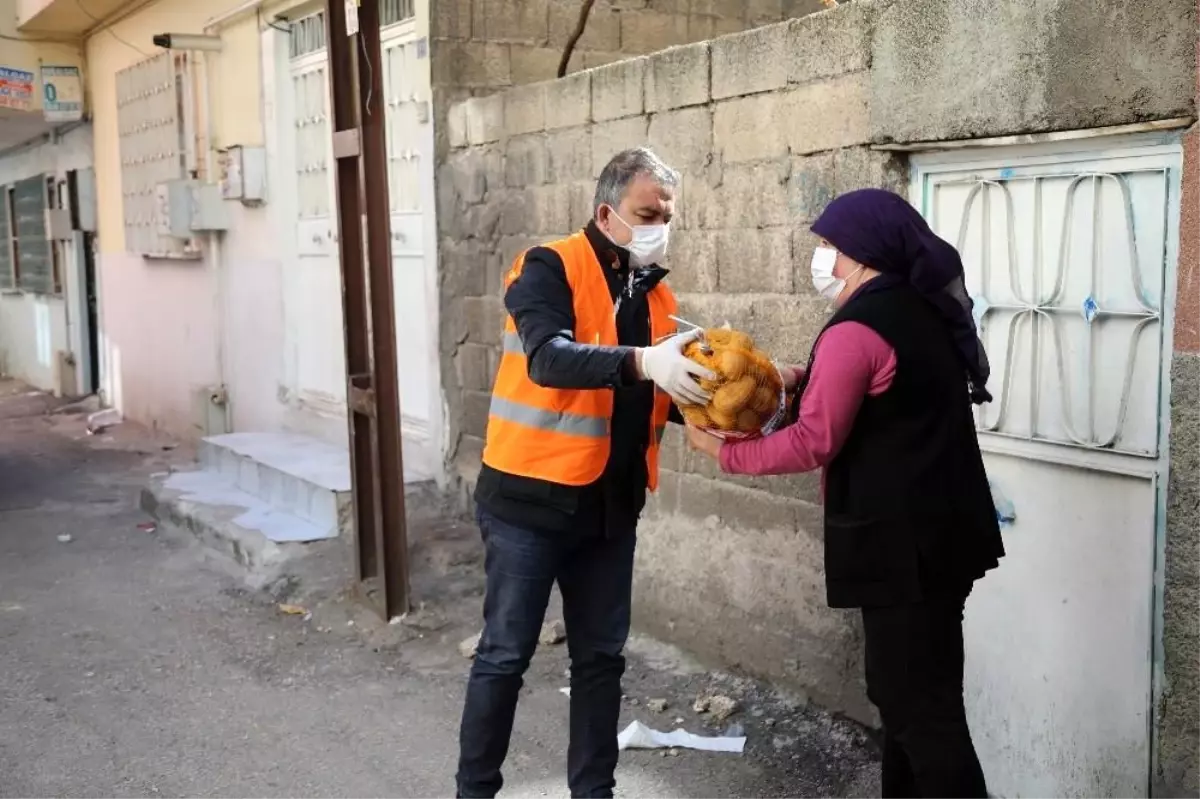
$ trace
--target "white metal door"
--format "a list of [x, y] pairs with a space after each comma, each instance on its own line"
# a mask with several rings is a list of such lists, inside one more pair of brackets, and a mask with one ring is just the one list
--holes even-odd
[[294, 269], [285, 270], [283, 290], [287, 307], [285, 341], [294, 371], [291, 377], [294, 402], [302, 409], [337, 418], [345, 414], [344, 337], [340, 297], [341, 290], [337, 235], [337, 218], [333, 203], [334, 192], [331, 121], [323, 14], [317, 14], [292, 24], [291, 99], [296, 207], [295, 227], [297, 262]]
[[974, 738], [995, 796], [1138, 796], [1148, 794], [1159, 609], [1156, 571], [1162, 539], [1166, 464], [1164, 412], [1176, 258], [1180, 159], [1177, 141], [1158, 138], [991, 149], [926, 155], [914, 159], [915, 199], [937, 233], [960, 248], [992, 370], [991, 390], [996, 399], [976, 414], [989, 477], [1012, 518], [1003, 523], [1007, 558], [976, 589], [967, 606], [967, 702]]
[[431, 437], [433, 402], [438, 393], [436, 378], [436, 318], [433, 308], [436, 287], [429, 278], [427, 267], [426, 217], [433, 212], [430, 192], [423, 191], [425, 163], [432, 160], [428, 62], [424, 58], [425, 41], [418, 36], [412, 18], [382, 30], [383, 81], [386, 104], [388, 147], [388, 170], [399, 386], [401, 402], [406, 479], [432, 479], [440, 460]]

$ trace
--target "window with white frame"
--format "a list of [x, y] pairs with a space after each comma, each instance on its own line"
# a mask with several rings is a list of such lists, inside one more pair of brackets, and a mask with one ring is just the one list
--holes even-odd
[[186, 54], [168, 51], [146, 59], [117, 73], [117, 96], [123, 208], [127, 251], [153, 258], [194, 258], [200, 256], [197, 240], [176, 238], [161, 232], [156, 187], [169, 181], [191, 177], [194, 169], [193, 108], [189, 64]]
[[17, 249], [14, 214], [13, 190], [11, 186], [0, 186], [0, 291], [14, 291], [18, 289], [19, 279], [19, 271], [17, 263]]
[[47, 210], [56, 207], [54, 193], [55, 182], [53, 177], [40, 174], [0, 187], [0, 290], [52, 295], [62, 294], [61, 260], [56, 243], [50, 240], [47, 222]]

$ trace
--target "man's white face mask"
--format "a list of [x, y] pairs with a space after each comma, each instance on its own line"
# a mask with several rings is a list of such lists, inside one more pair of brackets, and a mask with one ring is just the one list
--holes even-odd
[[632, 239], [627, 245], [620, 245], [630, 253], [630, 265], [637, 267], [645, 267], [661, 261], [666, 255], [669, 239], [669, 224], [639, 225], [632, 225], [627, 222], [616, 212], [615, 208], [610, 208], [613, 216], [632, 231]]

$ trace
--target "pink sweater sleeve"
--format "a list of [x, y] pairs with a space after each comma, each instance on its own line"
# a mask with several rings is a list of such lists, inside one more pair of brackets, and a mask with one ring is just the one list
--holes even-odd
[[801, 398], [798, 422], [758, 440], [725, 443], [720, 450], [720, 465], [725, 472], [734, 474], [767, 475], [805, 472], [827, 465], [839, 451], [849, 434], [864, 397], [879, 395], [890, 386], [895, 374], [897, 364], [894, 349], [871, 328], [856, 322], [843, 322], [827, 329], [819, 339], [808, 384]]

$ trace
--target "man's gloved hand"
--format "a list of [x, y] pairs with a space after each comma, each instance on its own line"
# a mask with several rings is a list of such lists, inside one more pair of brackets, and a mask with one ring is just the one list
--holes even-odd
[[685, 345], [700, 338], [703, 331], [696, 329], [673, 336], [652, 347], [638, 349], [636, 358], [637, 368], [640, 376], [653, 382], [679, 404], [705, 405], [711, 396], [699, 386], [695, 378], [716, 379], [714, 373], [683, 355]]

